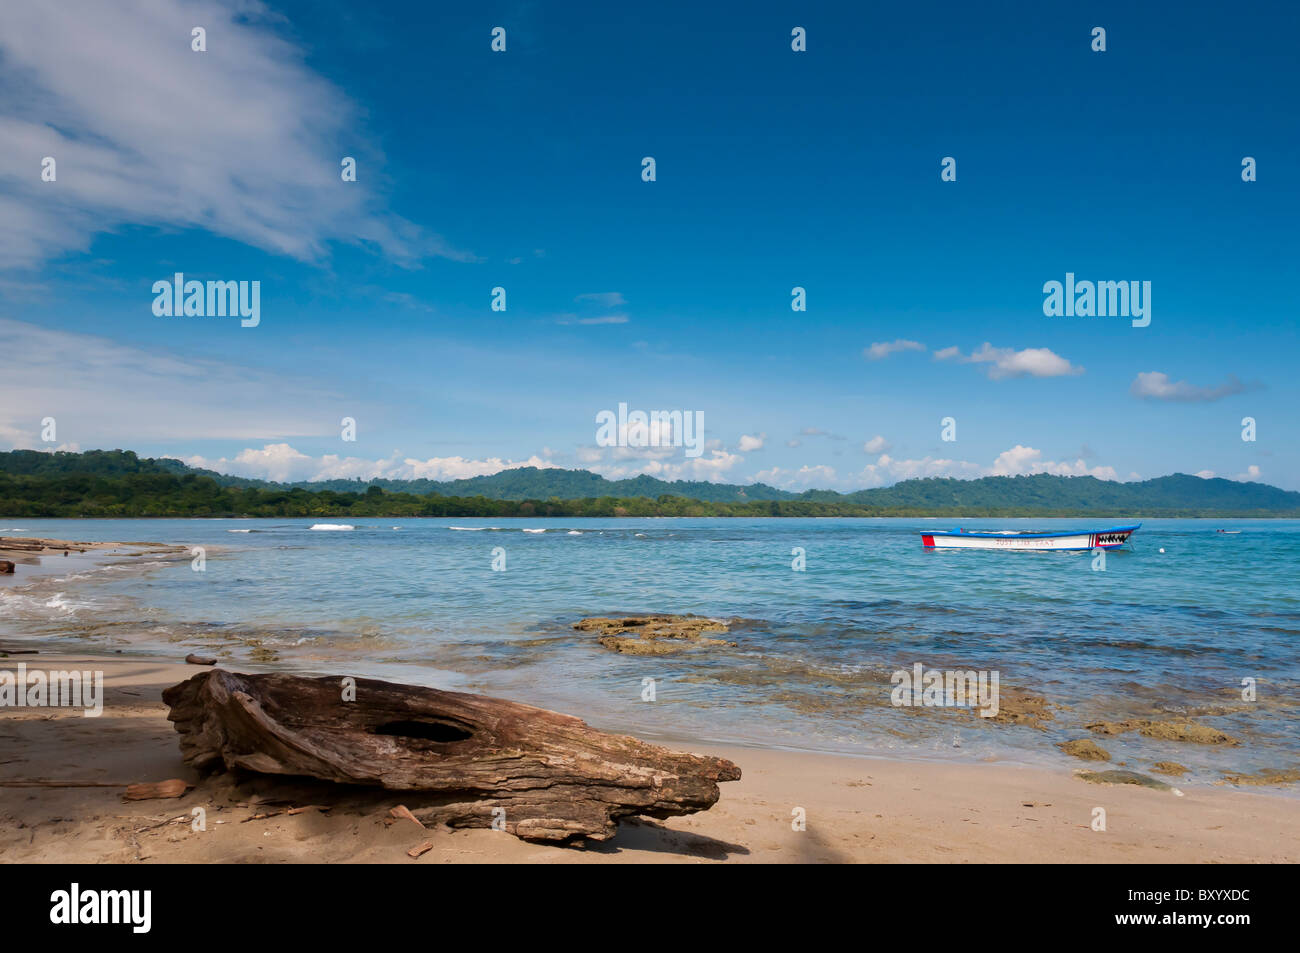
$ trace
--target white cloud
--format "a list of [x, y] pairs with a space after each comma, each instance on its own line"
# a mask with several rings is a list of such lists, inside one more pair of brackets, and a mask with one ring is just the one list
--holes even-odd
[[741, 435], [737, 448], [740, 453], [749, 452], [763, 449], [766, 437], [766, 433], [761, 433], [757, 435]]
[[1233, 479], [1238, 481], [1247, 482], [1255, 481], [1260, 479], [1262, 475], [1259, 465], [1249, 465], [1246, 472], [1241, 474], [1236, 475]]
[[875, 454], [886, 452], [892, 448], [892, 444], [881, 435], [877, 435], [864, 443], [863, 449], [864, 453]]
[[1216, 471], [1206, 469], [1198, 471], [1195, 475], [1196, 476], [1203, 479], [1212, 479], [1216, 477]]
[[1118, 476], [1114, 468], [1109, 466], [1089, 467], [1084, 459], [1080, 458], [1072, 463], [1041, 460], [1042, 452], [1033, 448], [1018, 445], [1000, 454], [995, 460], [989, 475], [1002, 476], [1043, 473], [1067, 476], [1092, 476], [1103, 480], [1118, 481]]
[[[386, 210], [376, 191], [383, 159], [377, 149], [366, 147], [356, 107], [339, 89], [307, 67], [304, 52], [271, 30], [275, 17], [258, 0], [61, 0], [57, 3], [7, 3], [0, 25], [0, 83], [11, 92], [0, 100], [0, 251], [0, 268], [28, 268], [68, 251], [86, 251], [95, 235], [129, 225], [201, 229], [304, 262], [322, 260], [333, 242], [374, 246], [395, 261], [412, 266], [430, 255], [471, 261], [473, 257]], [[358, 160], [358, 182], [342, 183], [339, 163], [345, 155]], [[207, 28], [207, 52], [192, 52], [189, 32], [198, 23]], [[42, 182], [39, 161], [48, 155], [57, 161], [57, 182]]]
[[1105, 466], [1088, 467], [1082, 458], [1072, 463], [1043, 460], [1041, 451], [1018, 445], [998, 455], [991, 467], [970, 461], [928, 456], [922, 458], [894, 459], [884, 452], [875, 462], [841, 478], [830, 467], [806, 466], [796, 470], [774, 468], [759, 472], [754, 479], [788, 489], [813, 487], [843, 491], [888, 486], [903, 480], [932, 477], [971, 479], [990, 476], [1044, 473], [1071, 476], [1088, 475], [1107, 480], [1118, 480], [1114, 468]]
[[[717, 439], [705, 440], [701, 446], [693, 442], [701, 435], [696, 433], [692, 439], [693, 447], [686, 447], [689, 430], [684, 430], [680, 437], [674, 437], [673, 421], [654, 418], [645, 424], [625, 422], [612, 437], [616, 444], [611, 446], [581, 446], [576, 449], [575, 456], [580, 466], [611, 479], [621, 479], [644, 475], [666, 480], [676, 479], [722, 481], [727, 472], [743, 462], [744, 456], [727, 451]], [[706, 452], [699, 456], [687, 456], [687, 450], [698, 447]], [[675, 445], [679, 438], [682, 445]]]
[[972, 478], [987, 475], [985, 469], [974, 463], [943, 458], [926, 457], [919, 459], [896, 460], [887, 454], [883, 454], [876, 462], [863, 468], [852, 481], [853, 488], [870, 488], [894, 484], [902, 480], [927, 477], [937, 477]]
[[[120, 446], [149, 441], [219, 439], [277, 440], [292, 436], [336, 434], [342, 396], [279, 371], [266, 371], [208, 359], [184, 357], [159, 349], [141, 349], [92, 335], [52, 330], [33, 324], [0, 318], [0, 354], [6, 357], [0, 376], [0, 438], [15, 446], [35, 446], [42, 417], [55, 417], [59, 439], [71, 439], [84, 446]], [[348, 399], [355, 412], [362, 402]]]
[[933, 354], [933, 359], [938, 361], [954, 359], [960, 357], [960, 350], [957, 346], [952, 346], [936, 350]]
[[1185, 381], [1173, 382], [1165, 372], [1139, 372], [1131, 385], [1130, 391], [1133, 396], [1142, 399], [1182, 402], [1207, 402], [1216, 401], [1226, 396], [1242, 393], [1251, 388], [1244, 384], [1234, 375], [1229, 375], [1224, 384], [1214, 388], [1194, 386]]
[[919, 342], [905, 339], [897, 339], [891, 342], [878, 342], [871, 344], [869, 348], [864, 349], [864, 356], [871, 360], [881, 360], [893, 353], [907, 351], [925, 351], [925, 346]]
[[212, 459], [195, 455], [184, 460], [189, 466], [214, 470], [220, 473], [279, 482], [297, 482], [336, 479], [412, 479], [449, 480], [488, 475], [519, 467], [551, 468], [554, 464], [536, 455], [521, 461], [492, 458], [477, 460], [457, 456], [420, 460], [395, 454], [388, 459], [372, 460], [328, 454], [317, 458], [302, 453], [286, 443], [266, 444], [262, 449], [245, 449], [233, 457]]
[[1029, 348], [1018, 351], [1012, 348], [996, 348], [986, 341], [982, 346], [967, 357], [961, 357], [957, 348], [948, 348], [936, 353], [936, 357], [943, 355], [942, 359], [958, 358], [965, 363], [985, 364], [987, 377], [995, 380], [1027, 376], [1044, 378], [1082, 374], [1084, 370], [1046, 348]]

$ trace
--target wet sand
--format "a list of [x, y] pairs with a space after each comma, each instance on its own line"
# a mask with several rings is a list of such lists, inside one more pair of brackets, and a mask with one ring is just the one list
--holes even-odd
[[[743, 780], [722, 785], [722, 799], [708, 812], [668, 820], [625, 823], [615, 839], [581, 848], [539, 847], [491, 830], [425, 830], [388, 814], [402, 799], [392, 793], [356, 794], [331, 785], [264, 779], [200, 778], [182, 763], [176, 736], [160, 698], [162, 689], [201, 671], [172, 659], [39, 654], [0, 660], [0, 668], [83, 669], [104, 671], [106, 695], [102, 718], [85, 718], [79, 709], [4, 709], [0, 714], [0, 858], [6, 862], [565, 863], [646, 862], [1295, 862], [1300, 859], [1300, 800], [1209, 785], [1169, 789], [1089, 783], [1070, 772], [1002, 763], [964, 764], [883, 760], [675, 742], [675, 748], [722, 755], [742, 766]], [[125, 785], [174, 778], [195, 783], [181, 798], [123, 801]], [[96, 786], [30, 786], [30, 782], [70, 780]], [[1106, 831], [1093, 830], [1096, 808], [1105, 810]], [[194, 831], [195, 807], [206, 815], [206, 831]], [[792, 829], [796, 808], [806, 815], [806, 830]], [[426, 841], [434, 846], [416, 859], [406, 853]]]

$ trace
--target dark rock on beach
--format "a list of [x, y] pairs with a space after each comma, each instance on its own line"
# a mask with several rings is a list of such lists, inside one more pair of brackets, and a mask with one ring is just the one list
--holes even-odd
[[1159, 780], [1129, 770], [1108, 770], [1095, 772], [1081, 772], [1076, 776], [1091, 783], [1108, 784], [1123, 784], [1140, 786], [1158, 790], [1171, 790], [1171, 786]]

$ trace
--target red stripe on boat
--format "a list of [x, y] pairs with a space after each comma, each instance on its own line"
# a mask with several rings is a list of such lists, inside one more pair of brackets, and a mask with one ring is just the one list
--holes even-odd
[[933, 535], [922, 534], [923, 546], [933, 548], [934, 546], [934, 539]]

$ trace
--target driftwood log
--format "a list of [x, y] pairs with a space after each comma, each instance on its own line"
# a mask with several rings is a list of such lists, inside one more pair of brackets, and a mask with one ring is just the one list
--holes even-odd
[[219, 669], [204, 672], [162, 693], [179, 734], [183, 759], [200, 771], [238, 769], [265, 774], [313, 777], [344, 784], [374, 786], [392, 790], [428, 792], [432, 797], [415, 811], [426, 819], [456, 827], [501, 827], [524, 840], [558, 842], [580, 838], [603, 840], [613, 836], [620, 818], [639, 815], [661, 818], [706, 810], [719, 799], [718, 782], [740, 779], [740, 768], [725, 759], [676, 752], [629, 737], [599, 732], [577, 718], [500, 699], [357, 678], [353, 701], [340, 677], [309, 678], [284, 674], [241, 674]]

